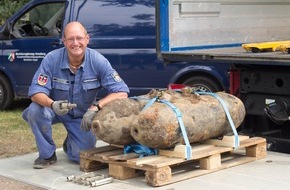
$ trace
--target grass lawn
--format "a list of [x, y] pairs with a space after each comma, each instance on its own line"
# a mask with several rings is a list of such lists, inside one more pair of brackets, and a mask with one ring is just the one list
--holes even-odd
[[[20, 100], [15, 103], [11, 109], [4, 111], [0, 111], [0, 158], [10, 157], [38, 151], [37, 150], [35, 140], [29, 125], [23, 120], [21, 115], [23, 110], [29, 105], [30, 101], [28, 100]], [[53, 126], [53, 137], [57, 147], [62, 147], [62, 144], [66, 136], [66, 132], [62, 124], [57, 124]]]

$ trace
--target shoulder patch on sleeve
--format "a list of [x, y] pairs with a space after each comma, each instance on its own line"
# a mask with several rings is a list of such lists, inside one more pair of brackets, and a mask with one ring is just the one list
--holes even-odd
[[38, 77], [38, 81], [37, 81], [39, 85], [43, 86], [47, 84], [48, 80], [48, 76], [44, 74], [40, 73]]
[[116, 82], [121, 82], [122, 80], [118, 73], [116, 72], [112, 73], [111, 75]]

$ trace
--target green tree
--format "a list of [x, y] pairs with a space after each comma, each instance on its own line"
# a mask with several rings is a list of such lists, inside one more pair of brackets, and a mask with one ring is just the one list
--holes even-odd
[[25, 4], [31, 0], [0, 0], [0, 23], [1, 25], [12, 15], [18, 10]]

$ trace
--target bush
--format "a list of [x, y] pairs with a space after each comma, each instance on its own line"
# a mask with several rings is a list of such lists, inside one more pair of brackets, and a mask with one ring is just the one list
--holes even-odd
[[1, 25], [12, 15], [18, 10], [25, 4], [31, 0], [0, 0], [0, 23]]

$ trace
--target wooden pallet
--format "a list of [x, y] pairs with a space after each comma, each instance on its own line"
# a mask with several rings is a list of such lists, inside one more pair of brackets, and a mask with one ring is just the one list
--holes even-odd
[[146, 183], [151, 186], [161, 186], [195, 177], [242, 164], [266, 157], [266, 139], [258, 137], [254, 137], [252, 138], [240, 138], [240, 146], [236, 149], [229, 147], [221, 146], [211, 142], [207, 142], [192, 144], [192, 154], [191, 159], [188, 160], [184, 158], [184, 153], [175, 149], [171, 150], [160, 150], [158, 155], [153, 155], [145, 157], [139, 158], [139, 155], [134, 153], [123, 154], [123, 148], [112, 146], [107, 146], [93, 149], [81, 152], [80, 157], [80, 169], [85, 172], [94, 171], [105, 167], [109, 167], [109, 175], [117, 179], [129, 179], [145, 173]]

